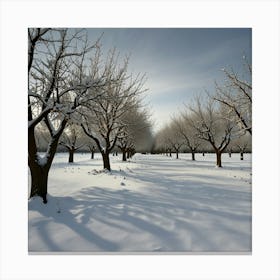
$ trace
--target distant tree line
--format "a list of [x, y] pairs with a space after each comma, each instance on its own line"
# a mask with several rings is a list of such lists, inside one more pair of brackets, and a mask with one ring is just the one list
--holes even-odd
[[176, 158], [178, 158], [179, 152], [186, 151], [191, 153], [192, 160], [195, 160], [195, 154], [198, 152], [214, 152], [216, 155], [216, 167], [222, 167], [222, 154], [228, 152], [230, 157], [232, 152], [239, 152], [241, 161], [245, 152], [251, 152], [252, 120], [252, 103], [251, 66], [244, 57], [245, 62], [244, 65], [245, 75], [249, 80], [242, 79], [240, 75], [232, 70], [230, 71], [223, 69], [225, 76], [225, 82], [221, 85], [215, 82], [215, 92], [211, 94], [207, 91], [204, 97], [197, 96], [191, 105], [185, 106], [185, 110], [181, 112], [179, 116], [175, 117], [156, 134], [154, 152], [158, 152], [165, 153], [170, 156], [172, 152], [176, 154]]

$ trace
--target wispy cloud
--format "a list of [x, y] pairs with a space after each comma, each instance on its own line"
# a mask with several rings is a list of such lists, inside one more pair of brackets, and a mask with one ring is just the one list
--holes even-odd
[[146, 73], [147, 77], [146, 87], [149, 89], [147, 95], [147, 101], [152, 108], [158, 127], [168, 120], [172, 113], [177, 112], [182, 103], [188, 101], [196, 94], [203, 92], [204, 88], [212, 89], [215, 80], [219, 81], [224, 78], [221, 69], [222, 67], [239, 67], [242, 63], [241, 58], [244, 53], [251, 57], [251, 29], [233, 29], [229, 28], [213, 29], [150, 29], [124, 29], [96, 29], [90, 30], [91, 34], [100, 34], [104, 32], [103, 39], [104, 49], [115, 47], [123, 54], [131, 54], [129, 69], [135, 73]]

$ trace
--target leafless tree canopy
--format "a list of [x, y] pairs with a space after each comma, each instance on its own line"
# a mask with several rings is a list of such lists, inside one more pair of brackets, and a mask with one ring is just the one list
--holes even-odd
[[123, 161], [126, 161], [127, 154], [129, 158], [135, 151], [141, 152], [145, 152], [150, 150], [152, 145], [152, 141], [151, 124], [149, 120], [149, 116], [148, 112], [140, 107], [139, 103], [136, 104], [126, 111], [121, 120], [122, 128], [119, 134], [117, 144], [118, 148], [122, 151], [123, 155]]
[[227, 147], [231, 141], [235, 126], [236, 126], [235, 122], [225, 117], [225, 107], [219, 104], [216, 104], [214, 100], [210, 99], [207, 100], [203, 103], [201, 99], [197, 97], [193, 106], [189, 106], [188, 108], [192, 113], [194, 117], [189, 119], [189, 123], [197, 132], [197, 137], [201, 139], [210, 143], [214, 150], [217, 156], [216, 166], [221, 167], [221, 156], [224, 151]]
[[[78, 108], [83, 105], [89, 100], [98, 97], [88, 94], [90, 89], [103, 87], [105, 82], [104, 76], [97, 69], [100, 63], [98, 59], [99, 46], [98, 42], [91, 44], [88, 43], [87, 35], [84, 30], [79, 30], [70, 32], [66, 29], [32, 28], [28, 30], [28, 141], [28, 161], [31, 174], [31, 196], [37, 195], [41, 196], [46, 204], [47, 183], [48, 173], [56, 151], [59, 139], [69, 119], [73, 117]], [[49, 142], [45, 156], [41, 157], [38, 153], [38, 148], [36, 140], [36, 128], [39, 124], [43, 126], [48, 133]], [[90, 55], [93, 59], [89, 60]]]
[[184, 140], [182, 134], [181, 134], [179, 129], [175, 120], [173, 120], [168, 124], [166, 125], [157, 133], [156, 138], [156, 149], [162, 151], [171, 156], [171, 152], [175, 152], [176, 154], [176, 158], [180, 157], [178, 156], [179, 153], [181, 149], [184, 144]]
[[114, 50], [109, 53], [105, 66], [106, 74], [106, 84], [104, 88], [100, 89], [94, 89], [91, 91], [93, 95], [101, 95], [103, 98], [98, 98], [88, 102], [83, 112], [82, 128], [87, 135], [95, 141], [97, 147], [101, 153], [103, 158], [104, 168], [110, 170], [109, 154], [115, 146], [118, 139], [123, 131], [124, 124], [123, 121], [123, 116], [140, 102], [140, 96], [146, 90], [143, 89], [145, 77], [140, 75], [134, 77], [128, 73], [128, 59], [125, 59], [122, 65], [120, 66], [116, 53]]
[[246, 133], [252, 134], [252, 85], [251, 81], [252, 69], [250, 64], [246, 60], [244, 68], [247, 80], [243, 77], [242, 77], [232, 69], [232, 70], [223, 69], [225, 76], [225, 82], [222, 86], [216, 83], [216, 93], [213, 97], [215, 100], [228, 107], [229, 111], [228, 116], [236, 121], [241, 130]]
[[195, 128], [191, 125], [194, 120], [194, 114], [191, 114], [183, 113], [181, 117], [173, 118], [174, 127], [175, 126], [178, 132], [183, 139], [184, 145], [186, 146], [187, 150], [191, 152], [192, 156], [192, 160], [195, 160], [195, 154], [197, 151], [200, 146], [201, 148], [201, 139], [197, 136], [197, 132]]

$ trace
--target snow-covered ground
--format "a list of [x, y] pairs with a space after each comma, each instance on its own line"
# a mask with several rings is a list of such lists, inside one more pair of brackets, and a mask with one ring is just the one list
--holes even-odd
[[172, 252], [251, 252], [251, 155], [245, 154], [244, 161], [240, 161], [238, 154], [233, 154], [231, 158], [225, 153], [222, 158], [224, 168], [215, 168], [215, 154], [196, 155], [196, 162], [191, 161], [191, 154], [180, 154], [180, 159], [171, 158], [164, 155], [148, 155], [136, 154], [130, 162], [122, 162], [120, 156], [116, 157], [111, 156], [111, 166], [113, 171], [109, 173], [102, 172], [102, 163], [100, 155], [96, 154], [96, 159], [90, 160], [90, 154], [75, 154], [75, 163], [67, 164], [68, 155], [61, 153], [56, 155], [49, 176], [49, 189], [48, 204], [44, 205], [39, 198], [29, 199], [29, 252]]

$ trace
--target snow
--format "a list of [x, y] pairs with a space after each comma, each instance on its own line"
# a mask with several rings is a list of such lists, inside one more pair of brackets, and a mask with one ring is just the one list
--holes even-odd
[[37, 163], [41, 166], [47, 165], [46, 164], [48, 160], [49, 156], [49, 155], [48, 153], [47, 153], [43, 155], [37, 154]]
[[197, 154], [195, 162], [191, 161], [191, 154], [179, 154], [180, 159], [176, 159], [174, 153], [172, 158], [162, 155], [150, 155], [136, 154], [130, 162], [121, 162], [121, 156], [111, 156], [111, 162], [112, 172], [103, 172], [101, 154], [96, 154], [94, 160], [90, 160], [90, 154], [75, 154], [75, 163], [71, 164], [67, 163], [68, 154], [58, 153], [55, 158], [49, 176], [48, 203], [44, 205], [38, 197], [29, 200], [29, 251], [34, 253], [39, 252], [164, 252], [228, 252], [247, 253], [251, 252], [251, 155], [245, 153], [244, 160], [240, 161], [238, 154], [232, 154], [231, 158], [225, 153], [222, 158], [223, 168], [215, 168], [215, 155], [211, 154]]

